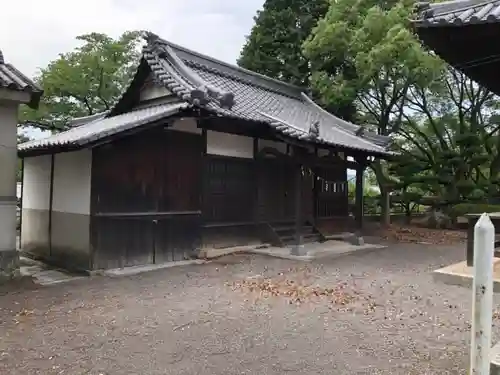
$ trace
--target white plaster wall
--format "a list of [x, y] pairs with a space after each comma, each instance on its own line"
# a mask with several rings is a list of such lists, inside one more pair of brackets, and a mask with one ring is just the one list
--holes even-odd
[[22, 193], [23, 195], [23, 209], [27, 209], [48, 210], [50, 202], [50, 179], [51, 159], [51, 155], [42, 155], [44, 156], [28, 157], [24, 158], [23, 186], [24, 185]]
[[177, 120], [167, 129], [171, 130], [184, 132], [201, 135], [202, 133], [202, 129], [198, 128], [196, 119], [192, 118], [182, 118]]
[[147, 86], [142, 89], [140, 93], [140, 101], [144, 101], [154, 99], [171, 95], [171, 93], [168, 89], [154, 85], [150, 85], [152, 86]]
[[140, 94], [140, 101], [145, 101], [167, 96], [172, 95], [170, 91], [164, 87], [158, 85], [153, 81], [153, 77], [150, 73], [150, 76], [146, 80], [144, 85], [141, 89]]
[[79, 151], [56, 154], [54, 164], [53, 210], [61, 212], [81, 214], [90, 214], [91, 169], [92, 153], [91, 149], [84, 149]]
[[218, 132], [212, 131], [207, 131], [207, 154], [245, 158], [253, 158], [253, 138], [242, 136]]
[[[17, 115], [18, 103], [1, 102], [0, 107], [0, 251], [8, 251], [15, 250], [16, 246], [16, 183], [17, 161]], [[0, 268], [4, 265], [0, 262]]]
[[15, 197], [16, 189], [17, 155], [17, 122], [18, 104], [3, 102], [0, 106], [0, 190], [0, 196], [7, 197]]
[[288, 153], [287, 152], [287, 144], [283, 142], [279, 142], [270, 140], [263, 139], [259, 139], [258, 142], [258, 147], [259, 151], [266, 147], [271, 148], [273, 148], [284, 154]]

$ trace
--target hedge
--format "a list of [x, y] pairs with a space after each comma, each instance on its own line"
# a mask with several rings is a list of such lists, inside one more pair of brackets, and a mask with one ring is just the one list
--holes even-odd
[[456, 205], [452, 208], [452, 212], [455, 217], [463, 216], [467, 214], [476, 214], [485, 213], [500, 212], [500, 205], [489, 204], [485, 203], [481, 204], [469, 203], [461, 203]]

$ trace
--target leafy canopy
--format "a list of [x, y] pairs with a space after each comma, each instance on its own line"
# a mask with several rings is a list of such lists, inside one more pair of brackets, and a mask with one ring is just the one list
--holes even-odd
[[[412, 85], [424, 86], [429, 84], [440, 72], [442, 64], [439, 60], [424, 51], [409, 29], [409, 21], [412, 11], [412, 3], [405, 1], [380, 3], [369, 0], [339, 0], [331, 3], [329, 10], [313, 31], [311, 36], [304, 44], [304, 51], [314, 67], [320, 67], [313, 72], [312, 84], [321, 94], [323, 102], [337, 104], [345, 102], [355, 101], [361, 121], [375, 124], [379, 133], [386, 135], [396, 132], [401, 123], [401, 119], [408, 90]], [[343, 61], [342, 67], [336, 76], [320, 68], [331, 58]]]
[[139, 60], [139, 52], [137, 48], [139, 32], [126, 32], [116, 39], [100, 33], [92, 33], [78, 36], [77, 40], [84, 43], [73, 51], [60, 54], [58, 58], [50, 62], [46, 68], [41, 69], [40, 73], [35, 79], [44, 89], [44, 94], [39, 110], [35, 111], [23, 106], [21, 112], [21, 122], [36, 122], [60, 129], [64, 128], [68, 120], [72, 118], [90, 115], [109, 109], [116, 101], [125, 89], [129, 82]]
[[309, 64], [302, 52], [301, 46], [316, 25], [318, 21], [326, 12], [328, 8], [328, 0], [267, 0], [264, 5], [263, 10], [259, 11], [254, 19], [255, 23], [241, 52], [238, 64], [243, 67], [277, 79], [301, 86], [307, 87], [310, 73]]

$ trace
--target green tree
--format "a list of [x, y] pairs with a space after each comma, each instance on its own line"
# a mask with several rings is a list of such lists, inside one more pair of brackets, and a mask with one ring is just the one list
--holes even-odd
[[254, 18], [255, 23], [241, 52], [238, 64], [243, 67], [277, 79], [283, 80], [296, 85], [307, 87], [310, 73], [309, 63], [302, 52], [302, 44], [310, 34], [320, 18], [324, 16], [328, 8], [328, 0], [266, 0], [263, 7]]
[[498, 102], [492, 93], [478, 85], [461, 73], [450, 67], [445, 74], [433, 85], [426, 88], [411, 88], [407, 100], [407, 109], [411, 111], [411, 115], [405, 114], [405, 125], [400, 128], [398, 145], [401, 156], [392, 167], [398, 179], [397, 188], [406, 187], [416, 187], [427, 193], [427, 200], [445, 210], [451, 205], [467, 200], [477, 200], [498, 195], [498, 149], [499, 141]]
[[84, 43], [73, 51], [61, 54], [45, 68], [43, 68], [35, 79], [44, 89], [44, 94], [39, 110], [35, 111], [25, 106], [21, 108], [21, 122], [31, 122], [35, 124], [45, 124], [50, 128], [63, 129], [69, 119], [94, 114], [111, 108], [128, 84], [139, 60], [139, 51], [137, 47], [139, 32], [126, 32], [116, 39], [100, 33], [92, 33], [78, 36], [77, 40]]
[[[304, 51], [314, 67], [319, 67], [329, 59], [343, 60], [342, 70], [336, 76], [320, 69], [313, 72], [311, 83], [321, 93], [322, 101], [326, 103], [348, 103], [352, 101], [356, 103], [361, 123], [372, 124], [373, 130], [382, 135], [390, 135], [398, 132], [401, 126], [408, 94], [410, 87], [425, 87], [441, 74], [442, 62], [424, 51], [410, 30], [410, 21], [413, 9], [410, 1], [378, 3], [371, 0], [339, 0], [331, 3], [329, 10], [323, 19], [319, 21], [311, 36], [304, 44]], [[386, 163], [380, 161], [373, 164], [382, 197], [382, 222], [388, 225], [390, 218], [389, 194], [392, 188], [392, 181], [388, 175]]]
[[[247, 69], [305, 88], [310, 88], [311, 62], [303, 53], [302, 45], [309, 36], [319, 20], [325, 15], [329, 4], [329, 0], [266, 0], [263, 7], [254, 18], [255, 23], [238, 59], [238, 65]], [[355, 109], [351, 102], [346, 102], [341, 105], [337, 103], [322, 103], [320, 94], [313, 90], [313, 97], [325, 106], [327, 110], [347, 120], [353, 120]], [[321, 62], [321, 68], [335, 75], [343, 61], [334, 59]]]

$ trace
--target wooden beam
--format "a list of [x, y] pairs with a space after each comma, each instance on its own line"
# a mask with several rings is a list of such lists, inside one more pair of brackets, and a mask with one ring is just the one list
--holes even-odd
[[385, 154], [374, 152], [374, 153], [359, 151], [354, 150], [348, 147], [330, 145], [326, 144], [320, 144], [313, 142], [305, 140], [301, 140], [297, 139], [277, 133], [275, 133], [275, 137], [280, 140], [284, 142], [293, 146], [302, 147], [316, 147], [334, 152], [343, 152], [347, 155], [352, 156], [356, 158], [361, 157], [374, 156], [378, 158], [387, 158], [390, 156]]
[[259, 161], [258, 157], [259, 153], [259, 139], [254, 137], [253, 142], [253, 152], [254, 160], [253, 164], [254, 172], [254, 198], [253, 196], [254, 202], [254, 223], [257, 225], [259, 218]]
[[[202, 144], [203, 150], [202, 148], [201, 173], [201, 193], [200, 202], [201, 208], [202, 226], [206, 221], [206, 215], [205, 211], [207, 195], [208, 185], [208, 172], [207, 143], [207, 130], [202, 123], [197, 125], [202, 128]], [[199, 123], [201, 120], [198, 120]]]
[[24, 179], [25, 159], [21, 157], [21, 195], [20, 204], [19, 211], [20, 209], [19, 226], [19, 249], [21, 249], [22, 237], [22, 222], [23, 210], [24, 190]]
[[53, 199], [54, 177], [55, 155], [56, 154], [51, 154], [50, 176], [49, 199], [49, 207], [48, 228], [48, 232], [49, 252], [49, 256], [53, 255], [52, 254], [52, 229], [53, 203]]
[[[291, 251], [291, 255], [302, 255], [302, 220], [303, 222], [302, 213], [302, 166], [298, 165], [295, 169], [295, 208], [295, 243]], [[300, 155], [302, 151], [298, 148], [294, 146], [294, 155], [296, 154]]]
[[361, 159], [357, 159], [356, 178], [355, 204], [355, 209], [356, 213], [355, 217], [356, 223], [356, 228], [358, 232], [362, 232], [364, 221], [364, 211], [363, 213], [364, 205], [364, 198], [363, 194], [364, 190], [364, 182], [363, 175], [364, 177], [364, 172], [368, 164], [368, 159], [365, 158]]

